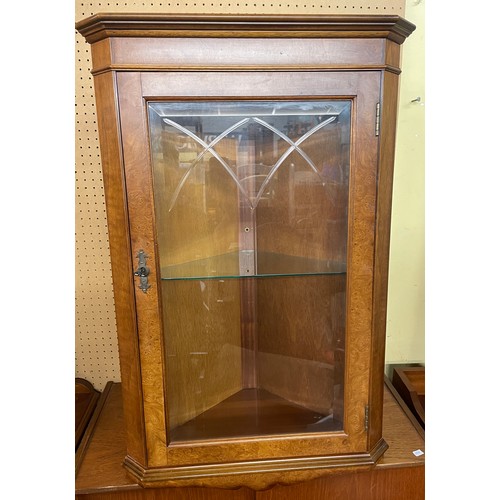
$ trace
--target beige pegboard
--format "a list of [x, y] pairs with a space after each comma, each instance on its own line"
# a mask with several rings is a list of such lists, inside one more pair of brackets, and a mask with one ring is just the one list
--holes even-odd
[[107, 225], [95, 106], [91, 70], [90, 46], [79, 36], [76, 41], [76, 107], [75, 116], [76, 138], [75, 144], [76, 176], [75, 204], [76, 214], [76, 376], [88, 379], [98, 389], [103, 389], [108, 380], [120, 381], [114, 306], [112, 287]]
[[391, 14], [404, 15], [404, 8], [405, 2], [401, 0], [353, 0], [341, 2], [333, 2], [326, 0], [241, 0], [219, 1], [221, 0], [171, 1], [134, 2], [124, 0], [117, 2], [77, 2], [76, 14], [78, 20], [100, 12], [150, 12], [183, 13], [232, 14], [284, 14], [288, 13], [301, 14]]
[[[77, 32], [76, 37], [76, 155], [76, 363], [76, 376], [86, 378], [98, 389], [103, 389], [107, 381], [120, 381], [118, 353], [105, 204], [99, 148], [91, 67], [90, 47]], [[404, 16], [405, 0], [356, 0], [341, 2], [334, 2], [322, 0], [266, 0], [262, 1], [242, 0], [221, 1], [213, 0], [166, 1], [134, 2], [121, 0], [113, 2], [76, 1], [76, 22], [99, 12], [148, 12], [182, 14], [198, 13], [217, 14], [321, 14], [339, 15], [366, 14], [395, 14]]]

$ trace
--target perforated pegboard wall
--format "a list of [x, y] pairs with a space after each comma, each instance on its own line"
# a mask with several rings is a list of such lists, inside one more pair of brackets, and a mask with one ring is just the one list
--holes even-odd
[[[90, 46], [77, 32], [76, 42], [76, 215], [76, 376], [86, 378], [98, 389], [102, 389], [108, 380], [119, 381], [120, 377], [108, 237], [105, 205], [100, 158], [91, 66]], [[76, 1], [76, 21], [100, 12], [144, 12], [228, 14], [346, 14], [395, 14], [404, 16], [405, 0], [353, 0], [341, 2], [334, 2], [323, 0], [193, 0], [136, 2], [120, 0], [114, 2]]]
[[405, 3], [403, 0], [352, 0], [341, 2], [333, 2], [326, 0], [209, 0], [182, 0], [139, 2], [121, 0], [117, 2], [76, 2], [76, 21], [100, 12], [158, 12], [179, 13], [236, 14], [240, 13], [271, 14], [291, 13], [298, 14], [395, 14], [403, 16]]
[[79, 36], [76, 45], [76, 115], [75, 119], [76, 131], [76, 222], [76, 376], [88, 379], [98, 389], [102, 389], [108, 380], [120, 381], [113, 294], [102, 173], [100, 160], [95, 107], [91, 73], [90, 46]]

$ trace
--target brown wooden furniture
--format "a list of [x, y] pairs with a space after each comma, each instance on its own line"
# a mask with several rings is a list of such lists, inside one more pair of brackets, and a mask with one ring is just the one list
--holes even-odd
[[96, 390], [90, 382], [84, 379], [76, 378], [75, 381], [75, 450], [77, 450], [94, 411], [100, 396], [100, 392]]
[[108, 382], [102, 392], [96, 390], [90, 382], [84, 379], [76, 378], [75, 381], [75, 471], [77, 475], [94, 430], [109, 392], [112, 386], [112, 382]]
[[425, 367], [399, 367], [394, 368], [392, 382], [395, 388], [398, 392], [405, 403], [415, 416], [423, 428], [425, 428]]
[[344, 473], [288, 486], [279, 486], [263, 491], [253, 491], [245, 487], [232, 490], [193, 487], [183, 488], [141, 488], [126, 472], [121, 463], [126, 453], [126, 437], [120, 384], [113, 384], [105, 399], [105, 403], [76, 479], [76, 500], [150, 500], [247, 499], [270, 500], [282, 499], [292, 500], [296, 499], [321, 500], [327, 498], [333, 500], [419, 500], [424, 498], [424, 481], [425, 455], [415, 457], [413, 451], [420, 450], [425, 451], [424, 442], [387, 387], [384, 392], [384, 407], [383, 434], [389, 446], [383, 457], [368, 471], [360, 472], [348, 471]]
[[400, 45], [415, 27], [398, 16], [315, 17], [175, 17], [162, 15], [98, 14], [76, 25], [91, 44], [118, 330], [127, 449], [124, 466], [142, 486], [204, 486], [265, 488], [275, 483], [290, 483], [341, 472], [353, 466], [367, 471], [388, 448], [382, 436], [383, 373], [390, 215]]

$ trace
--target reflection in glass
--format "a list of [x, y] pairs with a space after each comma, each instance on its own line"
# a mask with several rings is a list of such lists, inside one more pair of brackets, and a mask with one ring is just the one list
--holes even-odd
[[169, 440], [180, 441], [342, 430], [343, 417], [345, 304], [351, 101], [328, 100], [322, 101], [149, 102], [149, 113], [156, 221], [161, 270], [168, 388]]

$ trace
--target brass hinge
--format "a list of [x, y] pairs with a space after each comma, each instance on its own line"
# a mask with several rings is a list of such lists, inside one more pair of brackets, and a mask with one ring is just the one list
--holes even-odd
[[364, 423], [365, 427], [365, 431], [368, 432], [369, 424], [369, 405], [366, 405], [365, 408], [365, 421]]
[[377, 103], [376, 108], [376, 115], [375, 132], [375, 136], [379, 136], [380, 130], [380, 103]]

